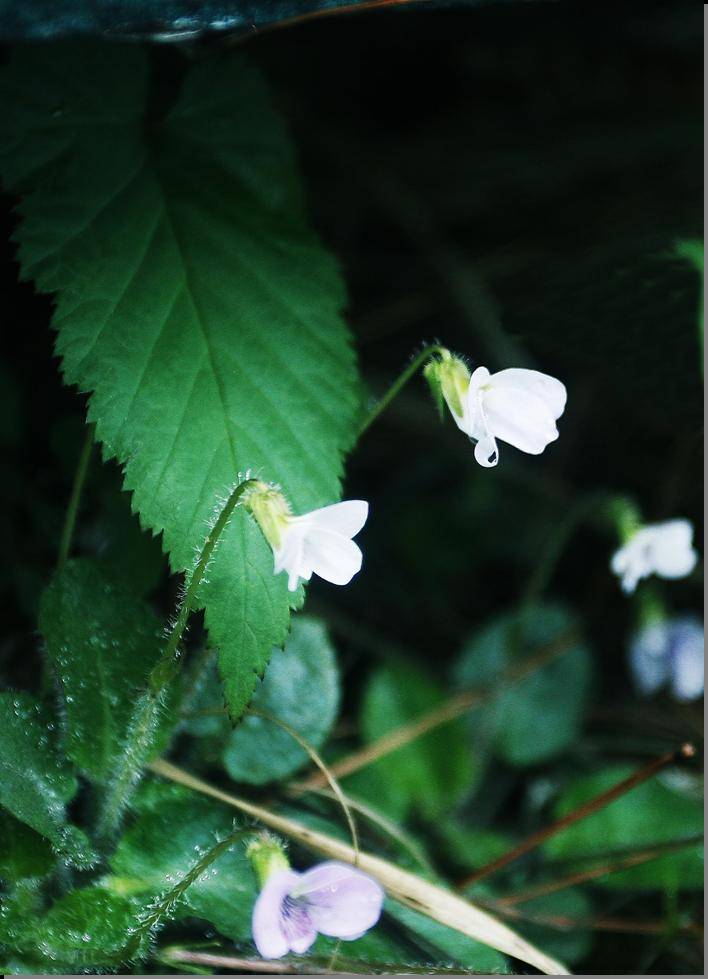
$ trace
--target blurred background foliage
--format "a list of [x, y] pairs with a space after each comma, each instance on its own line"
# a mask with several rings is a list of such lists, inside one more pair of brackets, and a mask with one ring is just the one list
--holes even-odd
[[[703, 736], [700, 705], [635, 695], [625, 656], [638, 604], [622, 594], [607, 562], [617, 541], [592, 501], [617, 492], [634, 497], [647, 521], [686, 516], [701, 534], [702, 438], [698, 276], [677, 243], [701, 237], [701, 35], [697, 4], [503, 3], [463, 9], [451, 5], [328, 18], [238, 41], [267, 75], [296, 140], [308, 188], [312, 220], [342, 264], [361, 369], [373, 395], [383, 391], [421, 342], [437, 339], [492, 370], [512, 362], [541, 368], [567, 383], [569, 399], [559, 438], [540, 458], [504, 449], [498, 469], [477, 468], [470, 448], [449, 420], [441, 425], [420, 378], [413, 381], [350, 458], [345, 497], [371, 500], [371, 516], [361, 539], [366, 567], [347, 590], [313, 581], [286, 654], [276, 653], [254, 705], [278, 712], [333, 763], [470, 688], [486, 690], [482, 704], [343, 779], [342, 788], [407, 832], [407, 857], [363, 819], [378, 847], [392, 846], [399, 859], [425, 861], [452, 882], [470, 874], [526, 835], [597, 794], [655, 755]], [[690, 973], [700, 970], [701, 795], [693, 769], [670, 769], [473, 888], [470, 894], [495, 906], [502, 898], [611, 860], [628, 850], [689, 841], [654, 861], [506, 906], [513, 925], [579, 972]], [[0, 651], [2, 684], [40, 691], [40, 651], [35, 631], [42, 588], [51, 574], [70, 484], [84, 435], [82, 399], [61, 387], [48, 326], [52, 303], [18, 282], [9, 236], [14, 222], [9, 198], [3, 201], [5, 340], [0, 368], [1, 521], [6, 560], [0, 571], [5, 623]], [[278, 792], [277, 781], [306, 773], [307, 755], [265, 718], [251, 717], [232, 733], [208, 667], [201, 671], [174, 757], [203, 776]], [[79, 518], [78, 552], [110, 563], [163, 620], [173, 606], [178, 582], [168, 577], [158, 542], [141, 533], [114, 465], [100, 465], [95, 453]], [[431, 961], [469, 962], [439, 930], [414, 942], [389, 921], [386, 946], [368, 952], [412, 962], [427, 947]], [[4, 838], [26, 837], [0, 875], [41, 875], [44, 839], [5, 815]], [[660, 584], [670, 610], [700, 610], [701, 579]], [[515, 664], [560, 640], [566, 649], [514, 683], [507, 682]], [[298, 815], [342, 822], [329, 801], [300, 796]], [[127, 835], [112, 866], [114, 877], [136, 877], [135, 856]], [[176, 49], [153, 51], [158, 77], [169, 80]], [[226, 937], [244, 930], [212, 910], [204, 916]], [[149, 833], [149, 800], [134, 834]], [[196, 917], [207, 899], [197, 891], [189, 901]], [[531, 594], [541, 566], [547, 579], [541, 594]], [[199, 628], [191, 636], [195, 659], [200, 647]]]

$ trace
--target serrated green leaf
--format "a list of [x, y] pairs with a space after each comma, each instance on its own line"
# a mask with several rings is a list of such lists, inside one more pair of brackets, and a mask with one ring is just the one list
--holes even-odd
[[[549, 858], [570, 859], [600, 854], [604, 857], [615, 850], [650, 848], [654, 845], [688, 838], [703, 833], [703, 808], [700, 788], [686, 783], [681, 773], [668, 771], [633, 789], [612, 803], [553, 837], [543, 846]], [[594, 882], [610, 888], [642, 888], [695, 889], [703, 886], [703, 843], [662, 854], [645, 864], [599, 878]], [[623, 766], [613, 766], [602, 771], [576, 779], [565, 788], [556, 805], [555, 814], [558, 819], [631, 774], [633, 769]]]
[[42, 877], [49, 873], [56, 863], [48, 840], [6, 811], [0, 810], [0, 878], [12, 882], [27, 878]]
[[[298, 513], [338, 500], [342, 454], [352, 440], [357, 401], [356, 373], [348, 334], [340, 317], [345, 292], [337, 269], [306, 226], [290, 142], [268, 98], [262, 78], [238, 57], [213, 58], [190, 67], [174, 102], [161, 119], [148, 118], [148, 73], [145, 52], [129, 47], [63, 45], [17, 50], [0, 83], [7, 107], [0, 136], [0, 169], [7, 188], [20, 197], [19, 254], [22, 272], [42, 291], [56, 293], [57, 349], [66, 381], [91, 394], [89, 413], [107, 457], [118, 457], [143, 524], [162, 534], [174, 571], [189, 570], [217, 504], [247, 469], [280, 483]], [[290, 610], [285, 576], [273, 576], [272, 554], [255, 524], [239, 509], [230, 522], [199, 592], [212, 642], [217, 648], [229, 709], [236, 718], [248, 702], [273, 646], [283, 644]]]
[[[464, 724], [452, 722], [419, 738], [343, 780], [347, 794], [365, 799], [394, 818], [402, 820], [414, 809], [431, 820], [450, 809], [472, 785], [476, 766]], [[433, 677], [412, 667], [386, 666], [376, 671], [370, 680], [365, 692], [361, 715], [361, 731], [366, 743], [376, 740], [398, 727], [436, 707], [443, 699], [443, 692]]]
[[578, 626], [571, 614], [560, 606], [548, 604], [534, 607], [525, 619], [520, 641], [516, 641], [517, 612], [501, 616], [486, 627], [475, 632], [463, 650], [454, 672], [455, 683], [462, 688], [493, 685], [516, 663], [539, 653], [545, 647], [567, 640], [568, 647], [548, 663], [517, 682], [510, 683], [485, 707], [471, 713], [469, 722], [476, 739], [491, 742], [497, 755], [512, 765], [530, 765], [557, 755], [574, 742], [579, 733], [590, 683], [591, 659], [587, 648], [579, 639], [571, 637]]
[[[252, 702], [253, 708], [273, 715], [291, 727], [317, 750], [323, 744], [336, 718], [339, 701], [339, 675], [335, 655], [324, 625], [315, 619], [299, 616], [294, 619], [291, 633], [283, 650], [274, 650], [266, 677], [257, 689]], [[253, 784], [262, 784], [289, 776], [308, 761], [309, 757], [289, 733], [263, 717], [247, 716], [231, 734], [223, 754], [224, 766], [233, 779]]]
[[161, 650], [164, 629], [150, 608], [139, 600], [130, 588], [93, 560], [79, 559], [70, 562], [57, 574], [45, 592], [41, 603], [39, 625], [45, 640], [47, 653], [54, 666], [63, 701], [66, 724], [65, 746], [67, 754], [81, 770], [98, 781], [104, 781], [113, 774], [116, 759], [121, 752], [138, 693], [145, 688], [148, 675]]
[[[141, 815], [122, 838], [111, 860], [112, 875], [105, 883], [115, 892], [137, 898], [144, 904], [170, 890], [217, 841], [233, 831], [232, 819], [224, 807], [186, 790], [160, 786], [149, 786], [148, 791], [138, 794], [137, 805]], [[211, 866], [205, 875], [189, 887], [173, 915], [177, 920], [192, 915], [206, 920], [227, 937], [236, 940], [246, 940], [250, 935], [251, 912], [257, 893], [256, 880], [242, 844], [236, 844]]]
[[0, 691], [0, 803], [18, 819], [49, 840], [57, 853], [69, 861], [80, 866], [90, 865], [94, 859], [92, 848], [82, 832], [67, 821], [65, 804], [73, 797], [77, 787], [76, 778], [63, 760], [59, 759], [55, 749], [53, 724], [49, 725], [44, 721], [40, 706], [27, 693]]

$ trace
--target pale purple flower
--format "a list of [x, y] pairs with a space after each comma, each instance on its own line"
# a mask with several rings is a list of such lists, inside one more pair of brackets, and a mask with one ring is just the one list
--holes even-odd
[[665, 685], [669, 686], [674, 697], [680, 701], [689, 701], [702, 696], [704, 688], [704, 633], [703, 624], [697, 616], [687, 615], [671, 619], [654, 621], [643, 627], [634, 637], [630, 646], [630, 664], [635, 683], [640, 693], [649, 696]]
[[301, 874], [290, 869], [277, 870], [268, 877], [254, 906], [252, 921], [253, 938], [261, 957], [269, 959], [280, 958], [290, 951], [301, 954], [308, 950], [319, 933], [344, 940], [352, 940], [360, 937], [378, 922], [385, 893], [380, 885], [369, 876], [348, 865], [334, 861], [326, 861]]

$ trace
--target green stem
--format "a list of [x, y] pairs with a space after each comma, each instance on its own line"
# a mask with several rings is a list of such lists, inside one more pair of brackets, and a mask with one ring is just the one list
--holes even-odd
[[208, 536], [197, 564], [190, 578], [175, 622], [160, 658], [150, 674], [149, 683], [150, 690], [156, 695], [163, 690], [178, 672], [181, 659], [179, 645], [198, 589], [217, 543], [244, 491], [254, 481], [246, 479], [233, 490]]
[[78, 510], [91, 456], [94, 439], [94, 427], [91, 423], [87, 428], [87, 432], [78, 462], [59, 545], [57, 565], [58, 569], [63, 568], [67, 561], [71, 547]]
[[407, 383], [430, 357], [437, 353], [441, 353], [445, 348], [439, 345], [428, 345], [420, 352], [403, 371], [365, 418], [358, 431], [357, 438], [361, 437], [395, 398]]
[[143, 943], [150, 937], [162, 920], [169, 915], [190, 886], [201, 877], [211, 864], [215, 861], [235, 843], [246, 836], [253, 835], [253, 830], [238, 829], [222, 840], [218, 842], [202, 857], [198, 861], [173, 888], [151, 907], [147, 913], [139, 922], [132, 934], [123, 956], [128, 961], [141, 957]]
[[117, 760], [114, 777], [109, 785], [97, 827], [97, 837], [104, 845], [108, 844], [118, 827], [133, 790], [140, 778], [142, 769], [149, 759], [153, 748], [161, 714], [166, 702], [169, 685], [179, 672], [183, 656], [179, 647], [196, 594], [217, 543], [244, 491], [253, 480], [246, 480], [237, 485], [227, 500], [207, 538], [196, 566], [190, 577], [175, 621], [159, 659], [149, 676], [147, 688], [139, 697], [129, 725], [121, 755]]

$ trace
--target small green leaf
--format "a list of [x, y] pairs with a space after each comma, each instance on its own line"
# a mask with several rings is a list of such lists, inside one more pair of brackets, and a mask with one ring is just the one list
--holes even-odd
[[77, 787], [76, 778], [64, 762], [60, 760], [55, 750], [53, 725], [48, 725], [43, 719], [40, 706], [25, 692], [0, 692], [0, 803], [18, 819], [49, 840], [58, 854], [78, 866], [90, 865], [95, 858], [92, 848], [81, 831], [67, 822], [65, 804], [73, 797]]
[[[294, 619], [291, 633], [284, 648], [274, 650], [266, 677], [257, 688], [252, 703], [253, 708], [272, 714], [291, 727], [317, 750], [324, 743], [336, 718], [339, 701], [339, 676], [335, 655], [324, 625], [315, 619], [299, 616]], [[292, 736], [273, 722], [257, 716], [246, 716], [230, 736], [223, 755], [224, 766], [233, 779], [253, 784], [262, 784], [289, 776], [308, 761], [309, 757]]]
[[0, 877], [7, 881], [13, 882], [27, 878], [42, 877], [48, 874], [53, 868], [55, 861], [49, 841], [34, 830], [5, 811], [0, 810]]
[[[602, 809], [551, 838], [543, 847], [550, 858], [568, 860], [602, 853], [604, 862], [611, 862], [605, 857], [614, 850], [649, 848], [653, 845], [690, 838], [703, 832], [703, 807], [699, 791], [691, 783], [691, 777], [676, 771], [667, 771], [632, 790]], [[595, 883], [611, 888], [640, 888], [695, 889], [703, 886], [703, 843], [661, 854], [655, 859], [636, 867], [599, 878]], [[555, 809], [555, 816], [559, 818], [606, 790], [632, 773], [632, 768], [618, 766], [573, 780], [561, 794]]]
[[152, 611], [140, 601], [129, 587], [117, 580], [96, 561], [82, 559], [69, 562], [55, 577], [43, 596], [38, 624], [45, 640], [47, 652], [55, 668], [63, 700], [66, 722], [66, 752], [82, 771], [99, 781], [105, 781], [113, 773], [116, 756], [120, 753], [138, 692], [144, 688], [151, 668], [157, 660], [163, 640], [161, 624]]
[[[469, 723], [477, 739], [491, 741], [498, 756], [513, 765], [535, 764], [564, 752], [578, 738], [590, 684], [591, 658], [586, 646], [575, 635], [577, 624], [568, 611], [559, 606], [549, 604], [533, 607], [526, 618], [521, 637], [517, 639], [518, 613], [503, 615], [473, 635], [463, 650], [454, 673], [456, 685], [463, 688], [494, 686], [507, 671], [557, 643], [567, 643], [567, 649], [559, 648], [559, 656], [519, 681], [511, 682], [496, 695], [490, 704], [471, 713]], [[516, 656], [513, 660], [511, 651], [516, 648]]]
[[[170, 890], [218, 840], [232, 832], [233, 822], [225, 807], [185, 790], [153, 784], [138, 794], [137, 805], [140, 812], [137, 820], [120, 841], [111, 861], [112, 876], [105, 882], [114, 892], [137, 898], [144, 904]], [[201, 878], [188, 888], [174, 915], [178, 919], [192, 915], [206, 920], [225, 936], [235, 940], [246, 940], [250, 935], [251, 912], [257, 893], [255, 876], [246, 857], [244, 844], [236, 844], [217, 860]]]
[[[434, 819], [455, 805], [474, 782], [475, 766], [469, 740], [463, 723], [455, 721], [420, 737], [362, 770], [344, 779], [345, 789], [354, 796], [364, 798], [394, 818], [404, 820], [411, 810], [416, 810], [427, 818]], [[369, 743], [438, 706], [443, 699], [443, 692], [434, 677], [410, 667], [386, 666], [375, 672], [366, 688], [361, 715], [361, 730], [365, 742]]]

